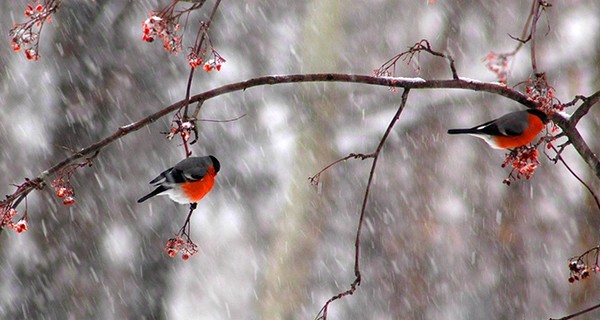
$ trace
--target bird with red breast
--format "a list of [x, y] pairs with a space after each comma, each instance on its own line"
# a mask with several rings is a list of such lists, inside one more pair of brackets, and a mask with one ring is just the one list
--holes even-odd
[[178, 203], [187, 204], [195, 204], [211, 191], [214, 185], [217, 174], [220, 170], [220, 163], [213, 155], [198, 157], [190, 157], [183, 160], [161, 173], [149, 183], [156, 187], [153, 191], [136, 201], [140, 204], [148, 199], [157, 195], [168, 195], [170, 199]]
[[459, 129], [452, 129], [448, 130], [448, 134], [468, 134], [485, 140], [492, 148], [499, 149], [514, 149], [522, 146], [531, 143], [547, 124], [549, 120], [547, 115], [543, 111], [536, 109], [528, 109], [521, 111], [511, 112], [497, 119], [489, 121], [471, 128]]

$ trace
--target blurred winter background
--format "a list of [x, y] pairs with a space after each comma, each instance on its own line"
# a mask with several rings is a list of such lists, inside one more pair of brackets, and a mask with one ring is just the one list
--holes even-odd
[[[371, 160], [342, 162], [324, 174], [321, 192], [310, 186], [307, 179], [329, 163], [352, 152], [373, 152], [401, 97], [382, 87], [348, 84], [318, 83], [259, 87], [216, 98], [205, 103], [201, 116], [209, 119], [245, 118], [231, 123], [201, 123], [199, 143], [193, 146], [194, 155], [215, 154], [223, 164], [214, 190], [201, 202], [192, 222], [192, 238], [200, 245], [200, 252], [187, 261], [170, 258], [162, 251], [166, 242], [182, 224], [188, 209], [160, 196], [140, 205], [134, 201], [151, 188], [146, 183], [162, 170], [183, 158], [183, 148], [160, 133], [168, 129], [170, 116], [103, 149], [92, 167], [79, 170], [73, 178], [77, 204], [65, 208], [49, 187], [28, 197], [30, 231], [19, 235], [7, 230], [0, 235], [0, 319], [313, 319], [325, 301], [335, 293], [347, 289], [353, 277], [354, 237]], [[562, 167], [544, 159], [533, 179], [506, 186], [501, 183], [508, 171], [501, 168], [504, 152], [490, 149], [478, 139], [445, 135], [447, 128], [474, 125], [521, 107], [515, 103], [495, 95], [459, 90], [412, 90], [407, 107], [384, 148], [373, 185], [362, 242], [362, 284], [354, 295], [332, 304], [329, 319], [543, 319], [559, 317], [600, 302], [600, 277], [569, 285], [567, 259], [600, 242], [600, 215], [587, 191]], [[26, 1], [3, 1], [0, 5], [0, 103], [0, 194], [12, 193], [14, 184], [35, 176], [63, 158], [127, 124], [183, 98], [188, 71], [185, 55], [168, 56], [159, 43], [143, 43], [141, 24], [150, 10], [165, 6], [169, 1], [97, 1], [69, 0], [43, 31], [40, 62], [28, 63], [22, 53], [13, 54], [6, 35], [14, 22], [22, 22]], [[489, 81], [496, 80], [481, 61], [490, 51], [507, 52], [517, 45], [507, 34], [519, 36], [530, 9], [530, 1], [438, 1], [432, 6], [423, 1], [265, 1], [223, 1], [210, 32], [215, 47], [227, 60], [221, 72], [196, 72], [194, 94], [224, 84], [268, 74], [331, 72], [369, 74], [387, 59], [426, 37], [436, 49], [453, 54], [460, 76]], [[600, 88], [600, 3], [593, 1], [556, 1], [539, 22], [538, 63], [563, 102], [578, 94], [589, 95]], [[451, 77], [444, 60], [421, 55], [419, 76], [412, 66], [402, 68], [399, 75], [435, 79]], [[594, 108], [579, 126], [593, 150], [600, 150], [598, 109]], [[511, 85], [527, 78], [531, 69], [527, 47], [516, 56], [510, 77]], [[598, 191], [600, 184], [571, 148], [564, 155], [574, 169]], [[208, 1], [203, 11], [192, 16], [193, 21], [206, 18], [214, 1]]]

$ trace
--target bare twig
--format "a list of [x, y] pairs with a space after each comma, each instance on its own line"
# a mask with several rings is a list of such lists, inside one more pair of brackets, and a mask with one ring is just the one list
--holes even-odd
[[201, 118], [195, 120], [197, 121], [203, 122], [222, 123], [233, 122], [239, 120], [247, 115], [248, 114], [243, 114], [239, 116], [234, 118], [221, 120], [215, 119], [205, 119]]
[[574, 148], [593, 171], [596, 177], [600, 178], [600, 163], [596, 155], [589, 147], [579, 132], [576, 128], [575, 123], [559, 114], [556, 113], [549, 116], [552, 121], [561, 128], [562, 132], [568, 139], [568, 141]]
[[369, 193], [371, 188], [379, 155], [391, 131], [399, 118], [401, 113], [405, 107], [410, 89], [406, 88], [403, 93], [400, 104], [396, 113], [392, 119], [380, 141], [375, 152], [369, 155], [365, 155], [365, 158], [373, 156], [373, 160], [361, 208], [359, 220], [356, 234], [355, 245], [355, 257], [354, 270], [355, 278], [348, 290], [338, 293], [329, 299], [318, 313], [317, 318], [318, 319], [326, 320], [329, 305], [333, 302], [346, 296], [353, 294], [361, 283], [360, 260], [360, 255], [361, 233], [364, 222]]
[[[521, 48], [524, 44], [530, 40], [531, 40], [531, 34], [528, 35], [529, 26], [534, 15], [535, 9], [535, 2], [538, 0], [533, 0], [529, 15], [524, 25], [524, 26], [521, 37], [517, 39], [509, 34], [509, 36], [513, 39], [518, 41], [518, 43], [515, 49], [511, 52], [506, 55], [512, 56], [516, 54]], [[521, 39], [526, 39], [524, 40], [519, 40]]]
[[548, 320], [567, 320], [572, 319], [579, 316], [592, 311], [596, 309], [600, 308], [600, 303], [589, 308], [583, 310], [566, 316], [561, 318], [553, 319], [555, 318], [551, 318]]
[[597, 206], [600, 211], [600, 202], [597, 196], [590, 186], [579, 177], [566, 162], [562, 156], [561, 155], [563, 149], [562, 147], [560, 151], [555, 147], [552, 145], [550, 145], [552, 149], [556, 152], [556, 156], [550, 160], [554, 162], [560, 161], [573, 176], [586, 188], [594, 199]]
[[600, 101], [600, 90], [588, 97], [582, 96], [578, 96], [571, 102], [565, 105], [565, 108], [574, 104], [579, 100], [583, 101], [582, 105], [572, 114], [569, 120], [575, 126], [589, 111], [593, 105]]
[[576, 95], [573, 99], [572, 101], [563, 104], [563, 107], [566, 108], [573, 106], [578, 102], [581, 101], [583, 102], [588, 98], [583, 95]]
[[544, 0], [533, 0], [533, 18], [531, 24], [530, 39], [531, 37], [531, 55], [532, 71], [534, 75], [538, 75], [537, 63], [536, 54], [536, 46], [537, 26], [539, 19], [546, 8], [551, 7], [551, 4], [550, 4]]
[[446, 59], [449, 63], [453, 79], [458, 80], [459, 78], [455, 65], [455, 61], [451, 55], [435, 51], [431, 47], [431, 45], [428, 40], [422, 39], [406, 51], [403, 52], [396, 55], [387, 61], [375, 71], [375, 74], [381, 76], [395, 76], [395, 70], [397, 62], [401, 59], [405, 62], [410, 63], [416, 55], [418, 59], [418, 57], [421, 52], [426, 52], [432, 55], [440, 57]]
[[513, 36], [510, 34], [508, 34], [509, 37], [514, 40], [520, 42], [518, 43], [524, 44], [530, 41], [532, 37], [530, 34], [527, 38], [523, 39]]
[[539, 0], [533, 0], [533, 11], [534, 15], [532, 20], [530, 36], [531, 40], [531, 51], [530, 49], [531, 57], [532, 71], [534, 75], [538, 74], [537, 68], [536, 55], [536, 38], [537, 22], [539, 18], [540, 14], [540, 7]]
[[189, 209], [188, 214], [185, 221], [183, 225], [180, 229], [178, 233], [180, 235], [185, 235], [189, 238], [190, 237], [191, 225], [190, 223], [192, 214], [197, 207], [197, 203], [191, 203]]
[[314, 185], [318, 185], [320, 181], [320, 177], [322, 173], [338, 163], [354, 158], [355, 159], [359, 159], [364, 160], [368, 158], [374, 158], [375, 154], [374, 153], [366, 154], [354, 153], [350, 153], [349, 155], [343, 158], [337, 160], [331, 163], [325, 167], [317, 173], [311, 177], [308, 178], [311, 184]]

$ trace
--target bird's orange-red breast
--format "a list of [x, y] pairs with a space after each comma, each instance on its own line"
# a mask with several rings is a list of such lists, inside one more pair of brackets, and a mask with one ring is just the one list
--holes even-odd
[[182, 183], [181, 187], [183, 192], [187, 198], [191, 200], [192, 203], [197, 202], [205, 196], [211, 190], [214, 185], [216, 174], [214, 167], [210, 166], [207, 170], [206, 175], [201, 179], [196, 181], [186, 182]]
[[535, 109], [528, 109], [526, 110], [509, 113], [499, 118], [471, 128], [461, 129], [452, 129], [448, 130], [448, 134], [469, 134], [484, 139], [491, 147], [499, 149], [514, 149], [532, 142], [549, 121], [547, 115], [542, 111]]
[[157, 187], [153, 191], [138, 200], [138, 204], [156, 195], [167, 195], [174, 201], [180, 203], [196, 203], [212, 190], [215, 182], [215, 178], [220, 169], [220, 163], [213, 155], [201, 157], [192, 157], [182, 160], [174, 166], [164, 171], [149, 183]]

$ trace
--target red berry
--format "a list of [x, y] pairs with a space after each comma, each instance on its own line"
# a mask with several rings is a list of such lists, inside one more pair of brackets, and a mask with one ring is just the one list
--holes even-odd
[[35, 50], [33, 49], [29, 49], [25, 50], [26, 59], [31, 60], [37, 60], [38, 58], [38, 57]]
[[153, 42], [154, 40], [154, 38], [153, 37], [146, 34], [144, 34], [142, 40], [148, 42]]
[[65, 206], [69, 206], [74, 204], [75, 202], [75, 198], [72, 196], [68, 196], [64, 198], [63, 203]]
[[182, 257], [183, 260], [188, 260], [189, 259], [189, 255], [187, 254], [183, 254]]
[[62, 198], [66, 196], [68, 192], [67, 188], [63, 187], [61, 187], [57, 189], [56, 192], [57, 197]]
[[14, 42], [11, 42], [11, 45], [13, 49], [15, 52], [20, 50], [21, 48], [21, 47], [18, 43]]
[[14, 228], [17, 233], [21, 233], [21, 232], [29, 230], [28, 229], [28, 224], [26, 220], [20, 219], [14, 226]]

